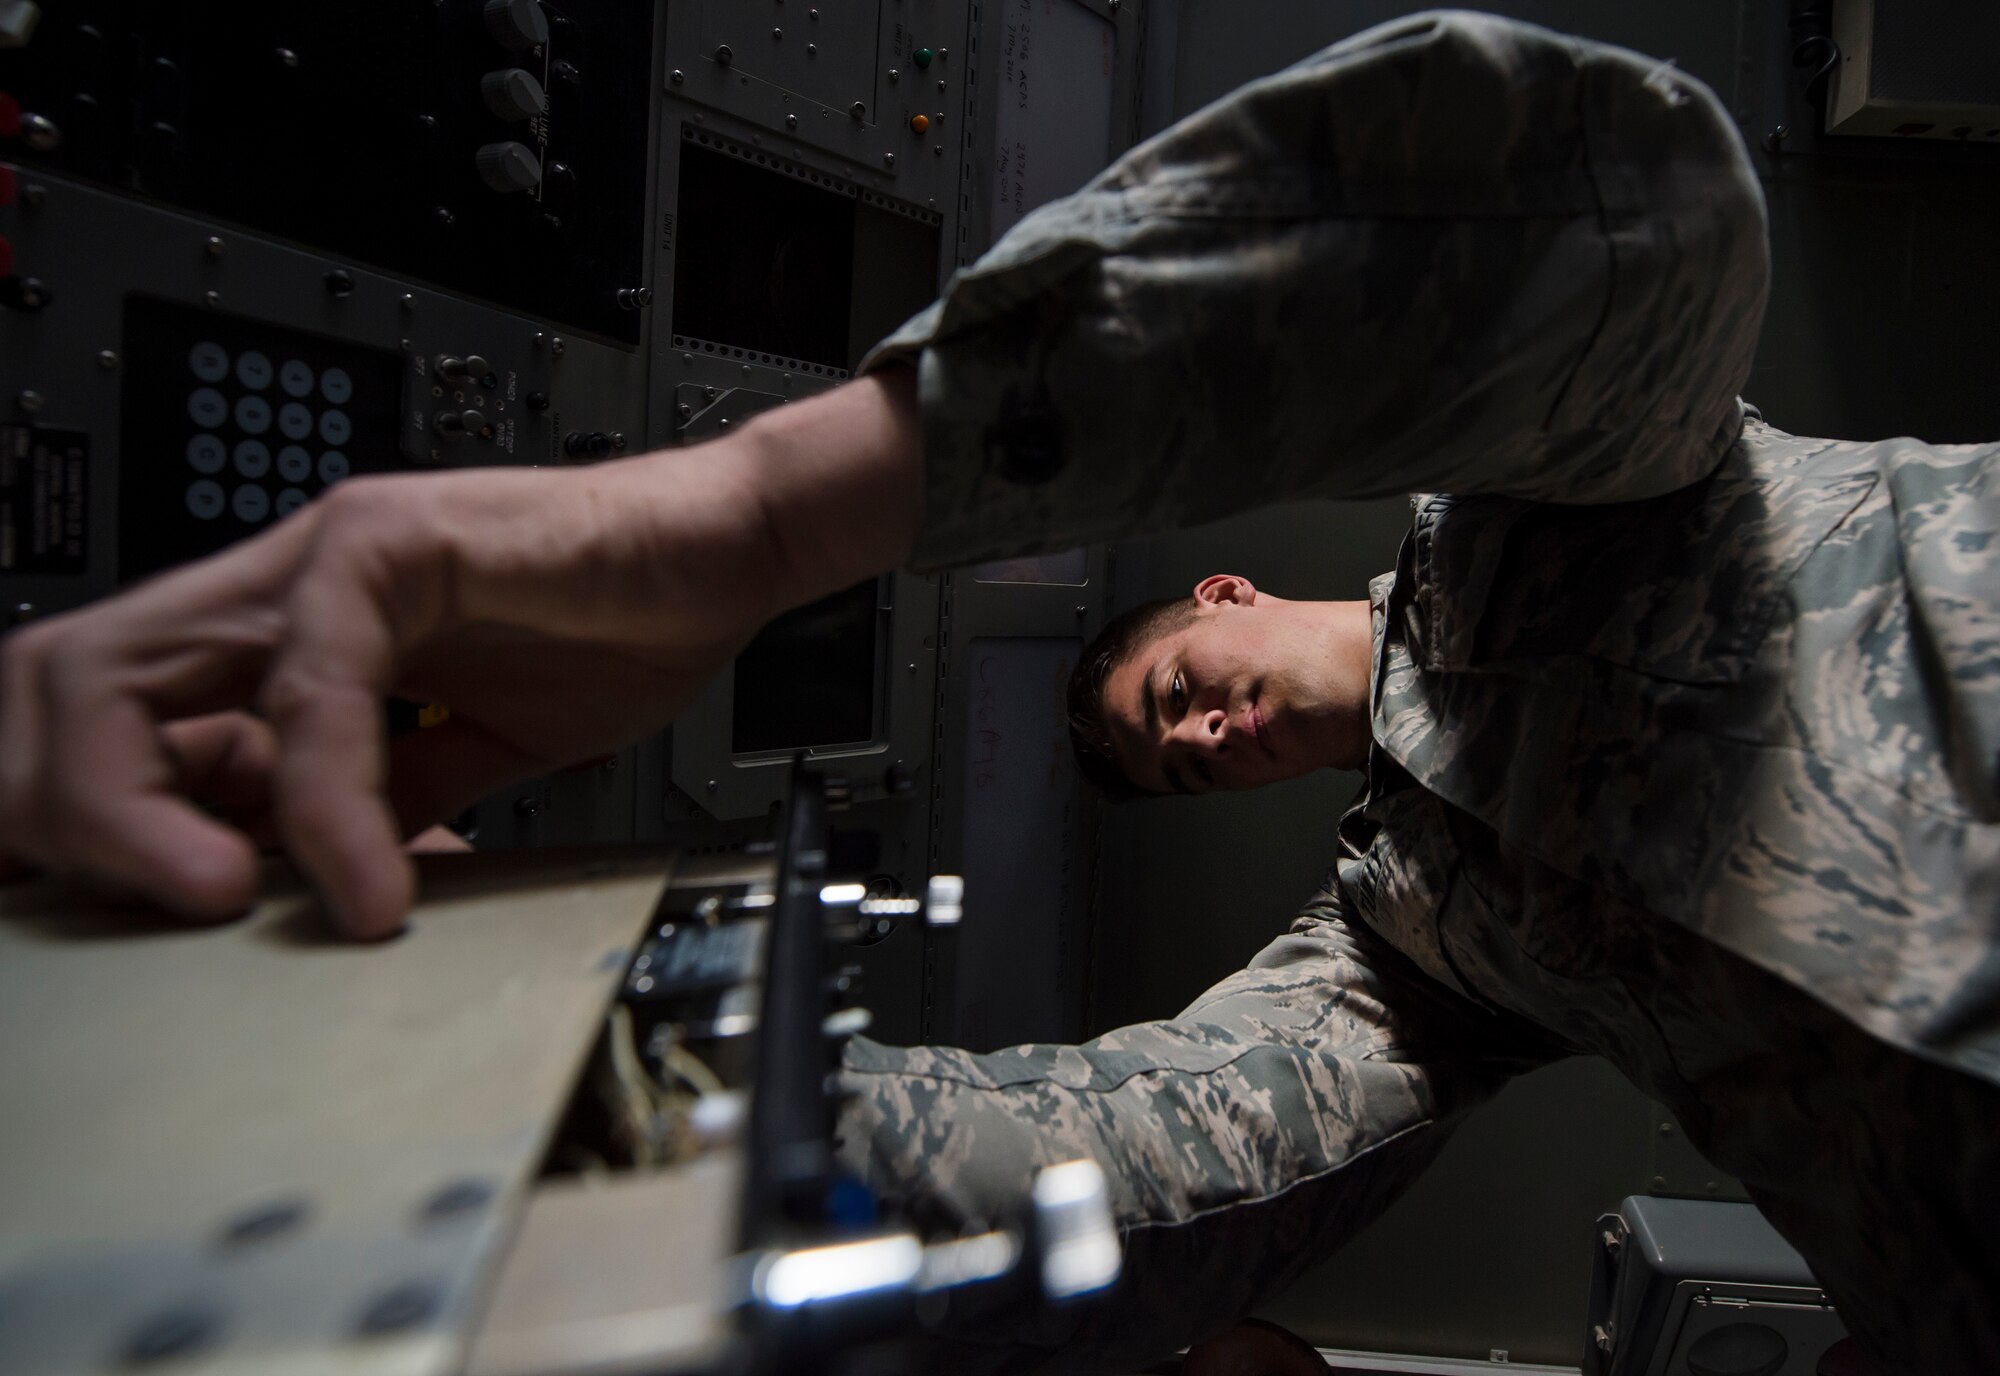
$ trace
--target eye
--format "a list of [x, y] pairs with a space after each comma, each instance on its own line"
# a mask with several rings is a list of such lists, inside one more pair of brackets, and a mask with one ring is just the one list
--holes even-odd
[[1184, 675], [1177, 670], [1170, 680], [1169, 704], [1177, 713], [1184, 711], [1187, 697]]

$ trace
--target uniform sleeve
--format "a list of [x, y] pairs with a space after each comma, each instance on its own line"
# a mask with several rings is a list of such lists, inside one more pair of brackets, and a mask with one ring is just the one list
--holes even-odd
[[866, 369], [902, 360], [917, 366], [925, 427], [927, 510], [915, 563], [930, 568], [1196, 524], [1275, 501], [1442, 491], [1609, 503], [1656, 495], [1704, 476], [1735, 436], [1769, 274], [1762, 197], [1737, 131], [1708, 88], [1666, 63], [1492, 16], [1439, 11], [1372, 29], [1233, 94], [1133, 150], [1074, 195], [1036, 210], [863, 362]]
[[1131, 1369], [1224, 1326], [1291, 1281], [1371, 1220], [1432, 1160], [1458, 1119], [1518, 1073], [1562, 1054], [1531, 1028], [1501, 1020], [1433, 982], [1364, 927], [1350, 924], [1332, 880], [1290, 930], [1173, 1020], [1121, 1029], [1078, 1047], [1026, 1046], [982, 1055], [936, 1047], [892, 1048], [857, 1038], [846, 1052], [841, 1159], [882, 1194], [946, 1230], [1010, 1218], [1024, 1205], [1037, 1168], [1086, 1156], [1104, 1168], [1125, 1249], [1125, 1273], [1108, 1298], [1023, 1321], [945, 1315], [927, 1369], [969, 1373], [1032, 1368]]

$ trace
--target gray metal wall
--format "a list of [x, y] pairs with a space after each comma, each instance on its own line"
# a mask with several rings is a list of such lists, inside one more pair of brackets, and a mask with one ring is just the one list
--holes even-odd
[[[2000, 212], [2000, 165], [1982, 149], [1838, 151], [1813, 135], [1794, 97], [1782, 0], [1694, 0], [1638, 5], [1557, 1], [1490, 5], [1490, 9], [1674, 59], [1730, 100], [1766, 172], [1775, 266], [1772, 302], [1748, 397], [1786, 430], [1864, 438], [1906, 433], [1941, 442], [2000, 438], [2000, 390], [1990, 386], [2000, 262], [1990, 251]], [[1581, 1356], [1590, 1221], [1626, 1193], [1728, 1194], [1733, 1190], [1686, 1147], [1673, 1123], [1601, 1062], [1572, 1062], [1526, 1077], [1469, 1122], [1434, 1170], [1367, 1233], [1265, 1311], [1323, 1346], [1480, 1358], [1503, 1348], [1515, 1362], [1577, 1363]], [[1102, 831], [1093, 1017], [1097, 1029], [1170, 1014], [1281, 930], [1330, 862], [1333, 824], [1359, 779], [1330, 773], [1246, 795], [1137, 803], [1108, 811]], [[1398, 502], [1277, 509], [1114, 551], [1117, 604], [1185, 591], [1208, 572], [1233, 571], [1288, 597], [1362, 597], [1367, 577], [1389, 567], [1405, 524], [1406, 508]], [[1254, 78], [1360, 29], [1424, 7], [1384, 0], [1152, 0], [1146, 93], [1148, 132]]]

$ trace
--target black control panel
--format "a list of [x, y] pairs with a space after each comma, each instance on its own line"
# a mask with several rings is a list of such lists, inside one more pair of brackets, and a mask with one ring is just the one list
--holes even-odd
[[214, 551], [295, 510], [350, 474], [402, 468], [404, 459], [395, 442], [402, 398], [403, 364], [397, 355], [272, 325], [134, 295], [126, 301], [124, 328], [127, 361], [121, 397], [119, 576], [123, 582]]
[[7, 156], [266, 232], [626, 342], [637, 343], [644, 271], [653, 5], [612, 0], [409, 0], [396, 3], [309, 4], [299, 0], [77, 0], [47, 9], [31, 46], [0, 52], [0, 84], [27, 121]]

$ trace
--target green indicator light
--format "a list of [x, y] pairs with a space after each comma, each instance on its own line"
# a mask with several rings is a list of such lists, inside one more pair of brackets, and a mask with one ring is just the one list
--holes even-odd
[[933, 56], [932, 50], [926, 47], [916, 49], [913, 55], [913, 59], [919, 68], [927, 68], [931, 63]]

